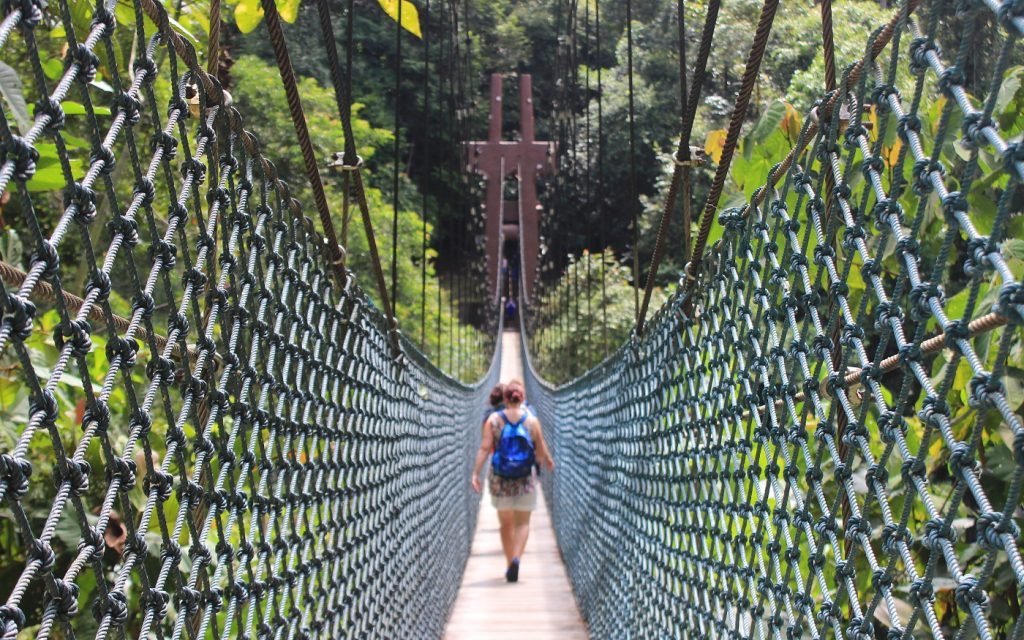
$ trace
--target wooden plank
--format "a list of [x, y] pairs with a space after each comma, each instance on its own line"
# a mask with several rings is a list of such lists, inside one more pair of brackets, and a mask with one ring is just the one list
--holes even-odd
[[531, 520], [531, 532], [521, 564], [519, 583], [507, 583], [504, 577], [505, 559], [501, 549], [496, 510], [491, 507], [489, 496], [484, 495], [471, 553], [444, 640], [542, 640], [546, 639], [585, 640], [588, 636], [584, 623], [580, 617], [556, 542], [542, 495]]
[[[585, 625], [580, 616], [556, 541], [543, 496], [539, 496], [537, 509], [531, 518], [531, 532], [521, 564], [519, 583], [507, 583], [504, 577], [506, 566], [500, 542], [497, 514], [485, 492], [482, 502], [471, 553], [456, 602], [451, 615], [445, 636], [445, 640], [585, 640], [588, 636]], [[501, 379], [505, 381], [516, 378], [522, 379], [522, 366], [519, 351], [519, 333], [507, 332], [503, 336]]]

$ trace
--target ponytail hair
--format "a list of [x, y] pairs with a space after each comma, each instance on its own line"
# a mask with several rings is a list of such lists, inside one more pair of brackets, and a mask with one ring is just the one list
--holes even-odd
[[521, 381], [513, 380], [505, 385], [504, 394], [504, 399], [507, 404], [516, 405], [522, 404], [525, 399], [525, 390]]
[[494, 386], [489, 395], [489, 402], [492, 407], [496, 407], [503, 403], [505, 388], [504, 384], [499, 383]]

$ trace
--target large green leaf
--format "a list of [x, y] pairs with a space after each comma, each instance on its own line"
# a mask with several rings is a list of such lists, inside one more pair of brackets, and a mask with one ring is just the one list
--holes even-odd
[[0, 62], [0, 92], [10, 107], [13, 116], [20, 130], [23, 134], [31, 128], [32, 123], [24, 96], [22, 82], [16, 71], [5, 63]]
[[766, 139], [773, 131], [777, 130], [783, 118], [786, 114], [786, 104], [781, 101], [775, 101], [769, 105], [760, 118], [748, 137], [748, 142], [759, 143]]

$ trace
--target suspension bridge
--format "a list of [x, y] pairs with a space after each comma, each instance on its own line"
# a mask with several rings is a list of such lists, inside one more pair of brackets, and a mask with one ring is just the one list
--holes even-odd
[[[25, 91], [36, 104], [23, 123], [8, 93], [0, 106], [0, 185], [23, 221], [25, 256], [4, 255], [0, 351], [25, 396], [24, 419], [7, 426], [0, 453], [4, 567], [12, 587], [0, 594], [0, 634], [5, 638], [641, 638], [1024, 639], [1021, 533], [1024, 443], [1018, 372], [1024, 302], [1019, 254], [1024, 147], [1015, 114], [1024, 8], [1018, 0], [903, 0], [884, 24], [864, 25], [862, 57], [837, 65], [830, 1], [821, 2], [822, 91], [791, 144], [740, 205], [722, 205], [779, 2], [763, 2], [719, 155], [699, 158], [691, 141], [715, 39], [720, 0], [708, 0], [695, 61], [680, 51], [680, 127], [647, 278], [634, 259], [635, 331], [600, 364], [565, 384], [551, 385], [535, 367], [533, 296], [524, 295], [519, 325], [495, 329], [488, 373], [470, 384], [449, 375], [397, 326], [394, 260], [390, 288], [368, 204], [353, 122], [353, 4], [313, 0], [345, 143], [329, 176], [323, 150], [313, 144], [276, 0], [260, 3], [302, 158], [303, 189], [290, 189], [214, 74], [159, 1], [10, 0], [2, 4], [0, 48], [6, 66], [27, 69]], [[517, 366], [555, 454], [518, 586], [501, 583], [493, 512], [469, 486], [488, 391]], [[541, 231], [532, 183], [507, 203], [496, 185], [488, 192], [488, 276], [496, 284], [507, 245], [533, 266]], [[556, 170], [545, 142], [500, 140], [500, 129], [478, 144], [495, 185]], [[648, 309], [669, 226], [680, 211], [685, 227], [686, 272], [666, 304]], [[354, 274], [324, 183], [345, 181], [344, 220], [358, 216], [366, 234], [371, 273]], [[88, 159], [72, 164], [66, 120], [72, 106], [88, 121]], [[57, 77], [48, 76], [39, 48], [43, 34], [67, 41]], [[631, 2], [626, 0], [630, 142], [634, 144]], [[42, 152], [52, 153], [61, 185], [39, 190]], [[451, 3], [451, 47], [470, 34]], [[212, 6], [209, 48], [219, 48], [221, 3]], [[114, 105], [102, 108], [94, 80], [101, 69]], [[48, 196], [61, 203], [55, 220], [39, 214]], [[698, 179], [709, 183], [703, 205], [690, 202]], [[536, 274], [524, 272], [511, 290], [533, 289]], [[115, 42], [121, 33], [131, 41], [129, 65]], [[116, 554], [108, 532], [123, 528]]]

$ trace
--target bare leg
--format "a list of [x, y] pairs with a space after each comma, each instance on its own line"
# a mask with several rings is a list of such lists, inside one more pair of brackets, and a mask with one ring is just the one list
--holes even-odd
[[498, 510], [498, 515], [500, 526], [500, 534], [503, 552], [506, 558], [506, 565], [511, 564], [513, 556], [515, 558], [514, 549], [514, 535], [515, 531], [514, 516], [516, 512], [509, 510]]
[[521, 558], [525, 548], [529, 534], [529, 527], [531, 511], [513, 511], [514, 533], [512, 548], [514, 552], [512, 558]]

